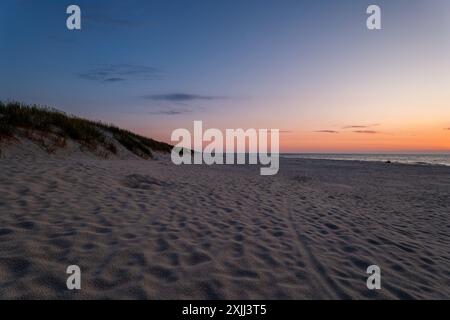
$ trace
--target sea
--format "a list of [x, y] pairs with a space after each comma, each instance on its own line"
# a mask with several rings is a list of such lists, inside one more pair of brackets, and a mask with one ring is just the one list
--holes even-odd
[[288, 158], [309, 159], [341, 160], [358, 161], [365, 161], [386, 162], [410, 164], [435, 165], [441, 165], [450, 166], [450, 153], [409, 154], [386, 154], [382, 153], [372, 154], [361, 154], [353, 153], [355, 154], [347, 153], [343, 154], [321, 153], [285, 153], [280, 155], [280, 157]]

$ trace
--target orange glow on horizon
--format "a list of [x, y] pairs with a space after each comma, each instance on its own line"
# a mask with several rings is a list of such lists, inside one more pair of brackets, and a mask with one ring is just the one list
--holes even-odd
[[336, 133], [310, 132], [286, 134], [280, 136], [280, 148], [282, 152], [415, 152], [450, 152], [450, 130], [433, 128], [426, 131], [418, 132], [409, 132], [405, 133], [395, 132], [358, 133], [353, 131]]

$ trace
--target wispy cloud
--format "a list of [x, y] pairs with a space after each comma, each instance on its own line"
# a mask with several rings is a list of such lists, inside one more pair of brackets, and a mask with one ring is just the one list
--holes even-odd
[[444, 128], [444, 130], [449, 130], [450, 132], [450, 127], [448, 128]]
[[103, 81], [108, 82], [115, 82], [126, 81], [126, 79], [122, 78], [108, 78]]
[[95, 68], [89, 70], [83, 73], [78, 74], [79, 77], [86, 80], [89, 80], [105, 82], [116, 82], [129, 80], [134, 79], [150, 79], [159, 78], [161, 72], [157, 69], [152, 67], [140, 65], [126, 64], [110, 64], [106, 65], [101, 65]]
[[148, 11], [144, 9], [145, 4], [135, 5], [136, 4], [130, 5], [130, 2], [143, 2], [141, 1], [130, 0], [127, 4], [116, 1], [117, 3], [113, 5], [105, 5], [104, 1], [85, 1], [82, 6], [82, 23], [88, 27], [95, 24], [95, 27], [103, 26], [107, 27], [124, 28], [135, 28], [144, 27], [151, 24], [151, 19], [148, 19]]
[[93, 14], [86, 15], [82, 18], [88, 23], [93, 23], [105, 25], [120, 28], [137, 28], [142, 26], [142, 22], [135, 20], [131, 20], [121, 18], [117, 18], [110, 15], [108, 15], [101, 13], [97, 13]]
[[167, 115], [171, 116], [178, 115], [187, 114], [192, 112], [192, 110], [188, 109], [171, 109], [167, 110], [158, 110], [149, 112], [149, 114], [156, 115]]
[[322, 133], [327, 133], [336, 134], [340, 132], [333, 130], [318, 130], [315, 132]]
[[[282, 130], [280, 129], [277, 131], [281, 134], [288, 134], [294, 132], [291, 130]], [[267, 129], [268, 132], [270, 132], [275, 129]]]
[[343, 127], [343, 129], [361, 129], [370, 128], [375, 126], [379, 126], [379, 124], [370, 124], [368, 125], [348, 125]]
[[363, 134], [376, 134], [380, 133], [378, 131], [370, 130], [356, 130], [352, 132]]
[[226, 99], [226, 97], [218, 96], [201, 95], [197, 94], [181, 93], [169, 93], [167, 94], [156, 94], [146, 95], [142, 96], [142, 98], [150, 100], [158, 101], [177, 102], [181, 102], [202, 101], [206, 101]]

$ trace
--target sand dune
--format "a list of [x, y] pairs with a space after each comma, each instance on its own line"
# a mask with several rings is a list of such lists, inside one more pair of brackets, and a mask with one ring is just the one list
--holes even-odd
[[[0, 159], [0, 298], [45, 298], [81, 299], [90, 298], [146, 299], [293, 299], [384, 298], [389, 299], [450, 298], [450, 224], [450, 168], [333, 161], [282, 159], [279, 175], [267, 177], [258, 175], [258, 166], [175, 166], [163, 155], [157, 161], [127, 160], [59, 159], [50, 157], [37, 159], [23, 157], [19, 160]], [[82, 271], [82, 290], [69, 292], [66, 287], [66, 267], [73, 264], [79, 265]], [[372, 264], [380, 265], [382, 272], [382, 289], [374, 292], [366, 288], [366, 267]]]

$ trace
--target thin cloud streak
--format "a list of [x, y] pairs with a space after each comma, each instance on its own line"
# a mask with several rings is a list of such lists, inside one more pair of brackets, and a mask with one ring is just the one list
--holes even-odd
[[139, 79], [154, 79], [160, 77], [160, 72], [158, 69], [151, 67], [142, 65], [124, 64], [111, 64], [107, 65], [101, 65], [95, 68], [89, 70], [83, 73], [78, 74], [78, 77], [85, 80], [99, 81], [106, 82], [113, 82], [130, 80]]
[[348, 125], [343, 127], [343, 129], [363, 129], [372, 127], [377, 126], [379, 126], [379, 124], [370, 124], [368, 125]]
[[103, 80], [106, 82], [115, 82], [126, 81], [126, 79], [122, 78], [110, 78]]
[[332, 130], [319, 130], [314, 132], [323, 133], [327, 133], [336, 134], [340, 132], [333, 130]]
[[380, 133], [378, 131], [368, 130], [356, 130], [352, 132], [363, 134], [376, 134]]
[[192, 112], [192, 110], [186, 109], [181, 109], [177, 110], [173, 109], [171, 110], [161, 110], [153, 111], [149, 112], [149, 114], [156, 115], [167, 115], [171, 116], [178, 115], [187, 114]]
[[115, 18], [107, 15], [101, 14], [91, 14], [89, 15], [85, 15], [84, 18], [88, 23], [95, 23], [120, 28], [137, 28], [142, 26], [142, 23], [132, 20], [128, 20], [120, 18]]
[[203, 101], [205, 101], [220, 100], [227, 99], [227, 97], [219, 96], [212, 96], [195, 94], [183, 93], [169, 93], [167, 94], [157, 94], [145, 95], [141, 97], [148, 100], [158, 101], [179, 102]]

